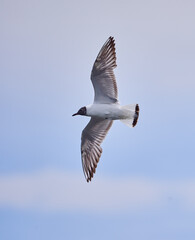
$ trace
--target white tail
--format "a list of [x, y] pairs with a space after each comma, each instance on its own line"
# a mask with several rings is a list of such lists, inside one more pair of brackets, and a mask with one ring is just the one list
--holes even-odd
[[127, 105], [123, 107], [129, 111], [129, 117], [124, 119], [120, 119], [121, 121], [122, 122], [127, 125], [127, 126], [132, 127], [136, 126], [138, 120], [139, 114], [139, 105], [137, 104], [129, 104], [131, 105]]

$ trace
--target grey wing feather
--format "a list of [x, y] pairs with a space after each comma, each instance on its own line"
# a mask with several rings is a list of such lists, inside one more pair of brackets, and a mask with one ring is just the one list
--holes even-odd
[[87, 182], [90, 181], [94, 174], [102, 152], [101, 144], [105, 137], [108, 131], [112, 125], [112, 120], [96, 118], [97, 117], [92, 117], [88, 124], [85, 128], [82, 133], [81, 142], [81, 152], [83, 171]]
[[100, 51], [93, 66], [91, 74], [91, 79], [94, 89], [95, 93], [94, 102], [99, 103], [113, 103], [117, 101], [118, 95], [117, 86], [113, 69], [117, 66], [116, 63], [115, 43], [113, 37], [109, 37], [109, 38], [103, 46]]

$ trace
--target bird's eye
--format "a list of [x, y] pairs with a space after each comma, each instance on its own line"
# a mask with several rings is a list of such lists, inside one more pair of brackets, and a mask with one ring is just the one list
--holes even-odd
[[86, 113], [86, 107], [82, 107], [84, 108], [81, 108], [81, 110], [84, 116]]

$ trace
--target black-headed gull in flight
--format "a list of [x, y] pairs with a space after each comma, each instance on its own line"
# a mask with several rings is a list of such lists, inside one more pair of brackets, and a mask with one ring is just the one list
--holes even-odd
[[81, 150], [82, 164], [85, 177], [87, 181], [90, 181], [94, 174], [102, 152], [101, 144], [113, 123], [113, 120], [120, 120], [129, 126], [133, 127], [136, 125], [139, 115], [139, 108], [138, 104], [134, 104], [123, 106], [120, 105], [117, 98], [118, 94], [117, 90], [117, 86], [113, 69], [117, 66], [116, 63], [115, 42], [113, 37], [109, 37], [101, 49], [96, 59], [92, 69], [91, 75], [91, 79], [95, 92], [94, 103], [90, 105], [80, 108], [78, 112], [71, 116], [82, 115], [91, 117], [89, 122], [82, 132], [81, 143]]

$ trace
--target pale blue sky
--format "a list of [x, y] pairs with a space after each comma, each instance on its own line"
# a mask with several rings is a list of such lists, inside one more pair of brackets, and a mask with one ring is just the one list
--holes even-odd
[[[195, 28], [194, 1], [161, 0], [157, 1], [107, 1], [48, 1], [0, 0], [0, 114], [0, 239], [12, 240], [35, 239], [84, 239], [189, 240], [195, 240], [195, 191], [194, 158], [195, 154], [194, 143], [195, 128], [194, 124], [195, 114], [193, 110], [195, 103]], [[93, 63], [101, 47], [109, 36], [114, 36], [116, 41], [117, 67], [115, 71], [121, 104], [140, 103], [140, 116], [138, 125], [132, 130], [116, 120], [103, 144], [103, 153], [93, 181], [87, 185], [83, 176], [80, 155], [80, 133], [90, 119], [82, 117], [72, 118], [72, 114], [81, 107], [93, 102], [93, 89], [89, 78]]]

